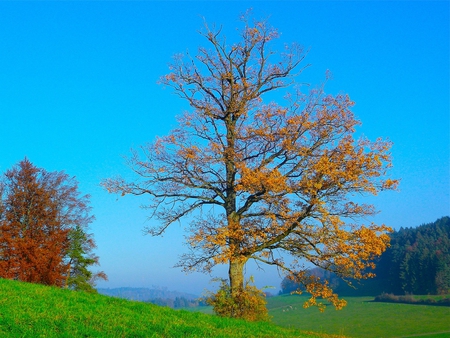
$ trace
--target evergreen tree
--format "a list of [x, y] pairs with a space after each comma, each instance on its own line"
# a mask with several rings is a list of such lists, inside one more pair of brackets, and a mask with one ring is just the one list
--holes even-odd
[[415, 228], [402, 228], [391, 235], [391, 246], [382, 256], [378, 263], [376, 272], [379, 283], [381, 283], [385, 292], [397, 294], [407, 293], [418, 294], [444, 294], [449, 292], [450, 288], [450, 217], [444, 217], [431, 224], [425, 224]]
[[92, 251], [96, 246], [91, 234], [87, 234], [81, 226], [77, 226], [69, 232], [70, 247], [67, 255], [68, 259], [68, 272], [66, 278], [65, 287], [66, 287], [76, 290], [80, 290], [90, 292], [96, 292], [94, 287], [96, 279], [102, 279], [107, 280], [107, 275], [103, 272], [98, 272], [94, 273], [88, 268], [93, 265], [98, 265], [98, 257], [93, 254]]

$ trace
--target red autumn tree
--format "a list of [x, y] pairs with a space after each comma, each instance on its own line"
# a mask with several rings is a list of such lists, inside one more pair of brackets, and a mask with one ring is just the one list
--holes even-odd
[[89, 214], [89, 196], [80, 196], [75, 179], [62, 172], [48, 172], [35, 166], [26, 158], [5, 173], [1, 182], [0, 217], [0, 277], [49, 285], [63, 286], [69, 267], [67, 263], [70, 246], [69, 232], [77, 226], [85, 229], [93, 219]]
[[[303, 93], [304, 86], [295, 86], [305, 54], [296, 43], [279, 54], [269, 47], [279, 33], [264, 22], [251, 23], [245, 15], [239, 42], [231, 43], [223, 37], [220, 30], [205, 29], [203, 33], [210, 48], [200, 48], [197, 55], [178, 55], [170, 66], [170, 72], [160, 80], [189, 104], [192, 110], [179, 118], [179, 128], [134, 152], [128, 163], [137, 175], [134, 182], [119, 178], [105, 180], [103, 184], [109, 192], [149, 196], [151, 216], [160, 221], [160, 225], [148, 228], [150, 234], [159, 235], [170, 225], [191, 214], [195, 219], [190, 223], [189, 253], [183, 256], [180, 265], [187, 270], [210, 271], [216, 264], [228, 264], [229, 297], [236, 299], [233, 309], [245, 293], [244, 268], [249, 260], [275, 266], [303, 285], [312, 296], [307, 305], [317, 305], [316, 297], [328, 298], [338, 309], [344, 305], [326, 284], [305, 272], [305, 262], [334, 272], [343, 277], [366, 278], [372, 276], [366, 269], [373, 266], [370, 260], [382, 253], [388, 245], [387, 226], [374, 224], [364, 225], [358, 221], [376, 213], [373, 206], [359, 203], [353, 196], [364, 194], [376, 195], [380, 190], [395, 189], [397, 182], [385, 176], [391, 164], [390, 142], [379, 139], [373, 142], [364, 138], [354, 139], [355, 128], [360, 124], [351, 111], [353, 104], [348, 95], [330, 95], [325, 93], [323, 86]], [[278, 92], [285, 98], [283, 104], [272, 101]], [[230, 316], [242, 316], [231, 309]], [[285, 258], [290, 256], [294, 258], [288, 264]]]

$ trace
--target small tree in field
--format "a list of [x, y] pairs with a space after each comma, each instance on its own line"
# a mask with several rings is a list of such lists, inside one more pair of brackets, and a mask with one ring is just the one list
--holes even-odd
[[[94, 219], [89, 214], [89, 196], [79, 196], [77, 182], [62, 172], [48, 172], [35, 166], [26, 158], [6, 172], [0, 182], [0, 277], [5, 278], [49, 285], [62, 286], [66, 283], [70, 270], [73, 266], [67, 261], [72, 259], [74, 243], [72, 233], [77, 229], [87, 236], [84, 232], [89, 224]], [[79, 240], [86, 245], [88, 239], [85, 237]]]
[[[205, 27], [203, 34], [210, 48], [200, 48], [197, 55], [177, 56], [170, 66], [170, 73], [160, 79], [162, 83], [173, 88], [180, 97], [188, 102], [192, 110], [179, 118], [179, 127], [167, 135], [133, 153], [128, 163], [137, 175], [135, 181], [126, 181], [122, 178], [108, 179], [102, 183], [109, 192], [150, 196], [151, 216], [160, 221], [160, 225], [147, 229], [151, 235], [160, 235], [171, 224], [190, 214], [196, 218], [190, 224], [188, 241], [191, 251], [183, 256], [180, 265], [187, 271], [197, 270], [209, 272], [216, 264], [228, 264], [229, 297], [238, 299], [244, 290], [244, 267], [249, 260], [276, 266], [305, 287], [312, 297], [306, 305], [317, 305], [316, 297], [326, 298], [339, 308], [344, 305], [324, 282], [305, 273], [304, 262], [332, 271], [342, 277], [365, 278], [372, 276], [366, 269], [373, 266], [371, 259], [385, 251], [389, 240], [386, 225], [358, 225], [358, 219], [375, 214], [374, 206], [357, 203], [352, 197], [366, 193], [374, 195], [384, 189], [395, 189], [397, 182], [386, 177], [387, 169], [391, 166], [390, 143], [381, 139], [371, 142], [365, 138], [355, 139], [353, 135], [359, 123], [351, 111], [353, 103], [347, 95], [326, 95], [322, 87], [305, 93], [296, 85], [296, 77], [301, 73], [299, 67], [306, 54], [295, 44], [278, 53], [270, 49], [270, 44], [279, 34], [264, 22], [251, 23], [245, 15], [239, 42], [230, 44], [218, 31]], [[265, 100], [268, 93], [285, 92], [291, 89], [283, 104]], [[290, 255], [294, 258], [288, 264], [284, 259]]]
[[87, 234], [85, 230], [81, 226], [77, 226], [70, 230], [68, 237], [70, 243], [66, 260], [68, 265], [65, 283], [64, 287], [88, 292], [96, 292], [95, 285], [96, 280], [100, 279], [107, 280], [107, 276], [103, 271], [95, 273], [88, 269], [93, 265], [99, 265], [99, 258], [92, 251], [97, 247], [91, 233]]

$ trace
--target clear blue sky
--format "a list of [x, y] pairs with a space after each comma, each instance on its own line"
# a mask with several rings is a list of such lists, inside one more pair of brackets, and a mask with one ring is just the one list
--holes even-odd
[[[331, 93], [346, 92], [356, 103], [354, 111], [363, 124], [358, 131], [373, 140], [379, 136], [393, 141], [393, 177], [402, 179], [399, 192], [382, 194], [371, 200], [382, 211], [374, 220], [396, 228], [421, 225], [450, 214], [449, 125], [449, 1], [415, 1], [355, 1], [311, 2], [295, 1], [223, 2], [217, 1], [55, 2], [0, 2], [0, 172], [4, 172], [26, 156], [37, 166], [50, 171], [63, 170], [78, 179], [81, 192], [92, 195], [91, 202], [96, 220], [91, 227], [98, 245], [97, 253], [110, 281], [100, 283], [98, 287], [143, 286], [157, 285], [198, 294], [210, 287], [208, 275], [195, 274], [186, 275], [173, 266], [184, 249], [182, 226], [174, 225], [161, 239], [143, 235], [142, 230], [147, 223], [146, 214], [138, 206], [145, 203], [145, 197], [119, 198], [102, 190], [98, 184], [102, 179], [129, 172], [123, 160], [131, 148], [154, 140], [156, 135], [164, 135], [175, 126], [175, 116], [190, 107], [169, 90], [157, 85], [157, 79], [168, 72], [167, 65], [173, 54], [188, 50], [192, 53], [205, 42], [197, 32], [202, 26], [202, 15], [210, 23], [220, 24], [231, 38], [235, 33], [239, 14], [252, 7], [256, 18], [270, 17], [270, 23], [282, 33], [280, 42], [298, 42], [310, 49], [306, 62], [311, 64], [302, 80], [318, 85], [329, 68], [335, 77], [327, 88]], [[275, 270], [255, 271], [250, 267], [248, 271], [256, 276], [258, 286], [269, 285], [279, 287], [280, 280]], [[226, 268], [216, 270], [216, 275], [225, 277]]]

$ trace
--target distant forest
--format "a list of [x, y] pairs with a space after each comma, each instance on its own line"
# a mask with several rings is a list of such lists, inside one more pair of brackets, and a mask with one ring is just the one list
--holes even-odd
[[203, 301], [199, 300], [198, 296], [187, 293], [174, 291], [170, 291], [165, 288], [158, 288], [156, 287], [152, 289], [146, 288], [141, 288], [123, 287], [121, 288], [115, 288], [111, 289], [107, 288], [100, 288], [96, 290], [101, 294], [132, 300], [147, 302], [162, 306], [167, 306], [173, 308], [195, 307], [201, 305], [205, 305]]
[[[311, 269], [311, 274], [318, 276], [322, 279], [327, 279], [335, 291], [340, 295], [375, 296], [385, 292], [398, 295], [407, 294], [426, 295], [450, 294], [450, 217], [443, 217], [432, 223], [410, 228], [402, 228], [391, 234], [391, 245], [376, 262], [375, 278], [361, 281], [352, 281], [355, 288], [351, 288], [334, 274], [317, 268]], [[280, 294], [290, 293], [299, 287], [286, 278], [282, 281]]]

